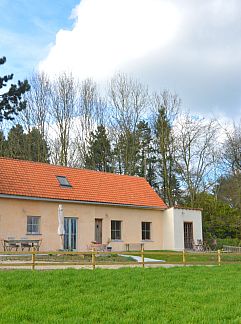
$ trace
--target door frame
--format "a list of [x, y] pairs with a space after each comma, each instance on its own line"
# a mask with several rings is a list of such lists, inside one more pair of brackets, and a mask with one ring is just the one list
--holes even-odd
[[94, 234], [94, 241], [96, 241], [96, 224], [97, 226], [96, 221], [100, 221], [101, 227], [101, 242], [97, 242], [97, 243], [102, 244], [103, 240], [103, 219], [101, 218], [95, 218]]
[[[193, 221], [184, 221], [183, 224], [183, 237], [184, 249], [188, 249], [194, 247], [193, 246], [194, 238], [194, 230]], [[191, 244], [191, 247], [189, 246], [190, 247], [185, 247], [185, 224], [191, 224], [192, 234], [192, 242], [188, 244]]]

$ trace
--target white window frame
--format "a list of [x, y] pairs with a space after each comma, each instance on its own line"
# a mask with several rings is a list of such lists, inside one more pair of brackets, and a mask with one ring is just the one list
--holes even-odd
[[[40, 224], [41, 216], [27, 216], [27, 234], [35, 235], [39, 235], [40, 233]], [[33, 231], [33, 229], [36, 225], [37, 227], [37, 231]], [[36, 221], [38, 222], [35, 222]]]

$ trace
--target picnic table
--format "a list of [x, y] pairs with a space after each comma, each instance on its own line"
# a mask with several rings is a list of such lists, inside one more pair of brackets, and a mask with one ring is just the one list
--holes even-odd
[[16, 250], [14, 251], [22, 250], [22, 251], [26, 249], [29, 251], [31, 250], [35, 250], [39, 251], [40, 246], [41, 242], [41, 239], [6, 239], [8, 240], [3, 240], [3, 245], [4, 251], [9, 251]]

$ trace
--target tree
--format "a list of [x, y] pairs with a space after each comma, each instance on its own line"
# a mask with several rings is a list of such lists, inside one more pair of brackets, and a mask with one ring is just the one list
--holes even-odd
[[177, 171], [175, 157], [175, 137], [173, 129], [173, 125], [177, 117], [180, 105], [180, 100], [177, 95], [173, 95], [167, 91], [163, 91], [163, 92], [159, 94], [155, 94], [152, 101], [152, 105], [154, 112], [154, 117], [153, 115], [154, 122], [155, 142], [157, 154], [157, 170], [160, 180], [160, 193], [164, 200], [169, 206], [173, 206], [179, 197], [179, 187], [177, 179]]
[[50, 92], [50, 104], [49, 111], [51, 115], [57, 137], [56, 138], [59, 147], [58, 154], [58, 164], [66, 166], [69, 164], [69, 158], [71, 139], [70, 135], [73, 122], [75, 115], [76, 104], [77, 96], [77, 85], [72, 75], [70, 74], [62, 73], [52, 82]]
[[185, 191], [188, 198], [191, 202], [191, 206], [193, 206], [197, 193], [205, 191], [212, 188], [215, 184], [216, 180], [215, 175], [215, 169], [219, 160], [217, 134], [217, 128], [216, 121], [212, 120], [208, 121], [203, 118], [201, 119], [188, 114], [180, 116], [175, 128], [176, 137], [175, 152], [175, 160], [181, 184]]
[[136, 174], [140, 176], [145, 178], [154, 189], [158, 190], [158, 185], [156, 177], [156, 163], [157, 161], [156, 156], [156, 152], [153, 146], [151, 130], [148, 123], [144, 121], [140, 121], [137, 126], [137, 149], [138, 149], [136, 165]]
[[197, 208], [202, 208], [203, 224], [203, 229], [204, 239], [207, 240], [214, 238], [222, 238], [220, 239], [229, 238], [241, 238], [241, 218], [239, 210], [222, 201], [218, 200], [215, 196], [207, 193], [197, 194], [193, 207]]
[[90, 137], [88, 143], [88, 149], [87, 153], [85, 157], [85, 168], [101, 171], [107, 172], [111, 172], [112, 170], [112, 155], [110, 142], [105, 128], [103, 125], [99, 125], [96, 131], [90, 133]]
[[1, 157], [5, 156], [6, 152], [6, 142], [5, 137], [3, 131], [0, 131], [0, 155]]
[[118, 74], [111, 79], [109, 90], [109, 95], [111, 110], [111, 124], [113, 132], [113, 139], [115, 143], [115, 151], [117, 159], [117, 164], [116, 168], [119, 173], [134, 175], [136, 171], [137, 147], [136, 149], [137, 137], [137, 125], [143, 118], [143, 116], [148, 104], [148, 89], [140, 83], [136, 81], [124, 74]]
[[26, 159], [29, 160], [39, 162], [44, 162], [48, 163], [49, 161], [49, 155], [48, 148], [47, 144], [45, 140], [38, 129], [37, 128], [33, 128], [26, 136], [26, 144], [24, 144], [28, 147], [25, 149], [27, 150]]
[[[18, 81], [18, 85], [12, 84], [11, 85], [7, 91], [0, 94], [0, 123], [1, 121], [2, 123], [3, 119], [9, 120], [13, 120], [14, 119], [14, 115], [16, 115], [21, 111], [26, 108], [26, 103], [22, 98], [23, 94], [30, 89], [30, 85], [29, 85], [27, 80], [22, 81], [24, 82]], [[13, 74], [9, 74], [11, 75], [6, 75], [2, 77], [0, 77], [0, 89], [7, 86], [8, 81], [12, 80], [13, 78]], [[2, 57], [1, 59], [0, 57], [0, 65], [2, 65], [6, 62], [6, 58]]]
[[5, 156], [13, 158], [22, 159], [27, 159], [27, 143], [26, 134], [24, 134], [24, 132], [23, 128], [20, 124], [16, 124], [18, 125], [12, 127], [9, 132], [8, 135], [6, 147], [6, 154]]

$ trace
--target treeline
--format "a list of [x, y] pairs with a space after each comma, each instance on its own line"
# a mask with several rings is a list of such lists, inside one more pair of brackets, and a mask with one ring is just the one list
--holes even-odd
[[146, 86], [124, 74], [118, 74], [112, 78], [104, 90], [98, 91], [96, 84], [91, 80], [79, 82], [70, 74], [64, 73], [51, 80], [46, 74], [36, 73], [30, 79], [31, 90], [25, 94], [27, 106], [16, 119], [16, 123], [8, 133], [0, 133], [0, 155], [64, 165], [145, 177], [150, 184], [170, 207], [178, 204], [204, 208], [204, 229], [206, 238], [241, 238], [241, 129], [239, 124], [234, 124], [226, 130], [220, 127], [220, 122], [183, 111], [180, 98], [176, 94], [166, 91], [151, 93]]

